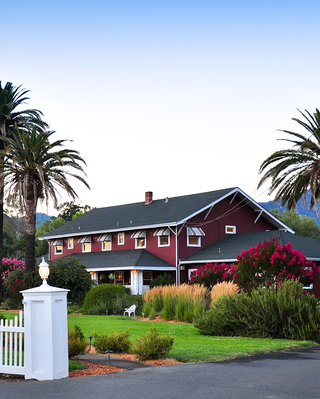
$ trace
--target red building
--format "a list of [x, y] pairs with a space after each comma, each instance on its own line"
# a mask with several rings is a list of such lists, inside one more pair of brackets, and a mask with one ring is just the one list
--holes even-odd
[[[44, 236], [50, 243], [50, 260], [71, 255], [78, 258], [85, 264], [93, 279], [109, 282], [113, 282], [130, 286], [133, 294], [140, 294], [146, 291], [151, 280], [165, 272], [170, 273], [179, 284], [187, 281], [191, 270], [209, 261], [235, 261], [237, 252], [248, 249], [247, 245], [250, 240], [259, 243], [261, 233], [268, 239], [276, 232], [286, 232], [286, 237], [297, 239], [292, 230], [238, 188], [230, 188], [211, 192], [154, 200], [151, 192], [145, 192], [145, 202], [94, 209]], [[307, 240], [309, 244], [309, 251], [313, 260], [320, 261], [319, 242], [299, 237], [297, 245], [303, 245], [302, 241]]]

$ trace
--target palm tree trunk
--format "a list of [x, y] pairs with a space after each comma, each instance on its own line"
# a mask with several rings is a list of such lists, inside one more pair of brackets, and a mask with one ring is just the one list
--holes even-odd
[[34, 271], [36, 266], [35, 251], [35, 234], [36, 218], [36, 214], [37, 200], [33, 199], [27, 199], [25, 205], [25, 224], [26, 238], [26, 242], [25, 251], [26, 249], [25, 258], [25, 268], [26, 272], [30, 273]]

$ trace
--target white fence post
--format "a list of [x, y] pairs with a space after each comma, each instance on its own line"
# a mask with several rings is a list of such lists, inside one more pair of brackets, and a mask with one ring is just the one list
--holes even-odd
[[22, 291], [24, 307], [25, 329], [25, 350], [24, 354], [25, 374], [25, 379], [50, 380], [64, 378], [68, 376], [68, 343], [67, 310], [67, 294], [68, 290], [50, 286], [44, 283], [42, 286]]

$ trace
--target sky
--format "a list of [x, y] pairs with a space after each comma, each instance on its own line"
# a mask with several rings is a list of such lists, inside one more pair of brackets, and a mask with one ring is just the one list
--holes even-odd
[[[0, 78], [2, 85], [9, 81], [30, 91], [27, 108], [40, 109], [57, 138], [72, 140], [65, 145], [78, 151], [87, 162], [86, 173], [91, 190], [77, 182], [71, 181], [81, 200], [80, 204], [100, 207], [144, 201], [144, 191], [153, 191], [154, 200], [238, 186], [258, 202], [270, 200], [267, 183], [257, 190], [260, 163], [275, 151], [288, 147], [288, 143], [277, 140], [286, 136], [279, 129], [302, 131], [292, 118], [301, 118], [298, 109], [313, 112], [319, 105], [320, 82], [319, 73], [320, 2], [315, 0], [298, 1], [264, 0], [256, 1], [224, 0], [171, 1], [73, 0], [13, 0], [1, 3]], [[38, 206], [38, 212], [56, 214], [51, 206]], [[71, 200], [62, 194], [61, 202]]]

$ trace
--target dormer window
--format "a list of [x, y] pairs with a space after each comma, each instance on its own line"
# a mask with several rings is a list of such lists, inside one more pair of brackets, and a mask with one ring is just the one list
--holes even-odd
[[187, 227], [187, 245], [191, 247], [201, 247], [201, 237], [206, 235], [205, 234], [204, 232], [201, 228], [191, 227]]
[[82, 244], [82, 252], [91, 252], [91, 236], [83, 236], [85, 237], [81, 237], [78, 242]]
[[112, 235], [110, 234], [103, 234], [105, 235], [101, 235], [98, 239], [98, 241], [102, 242], [102, 251], [110, 251], [112, 248]]
[[140, 230], [142, 231], [137, 231], [132, 234], [131, 237], [135, 239], [135, 249], [141, 249], [146, 248], [146, 231], [144, 230]]

